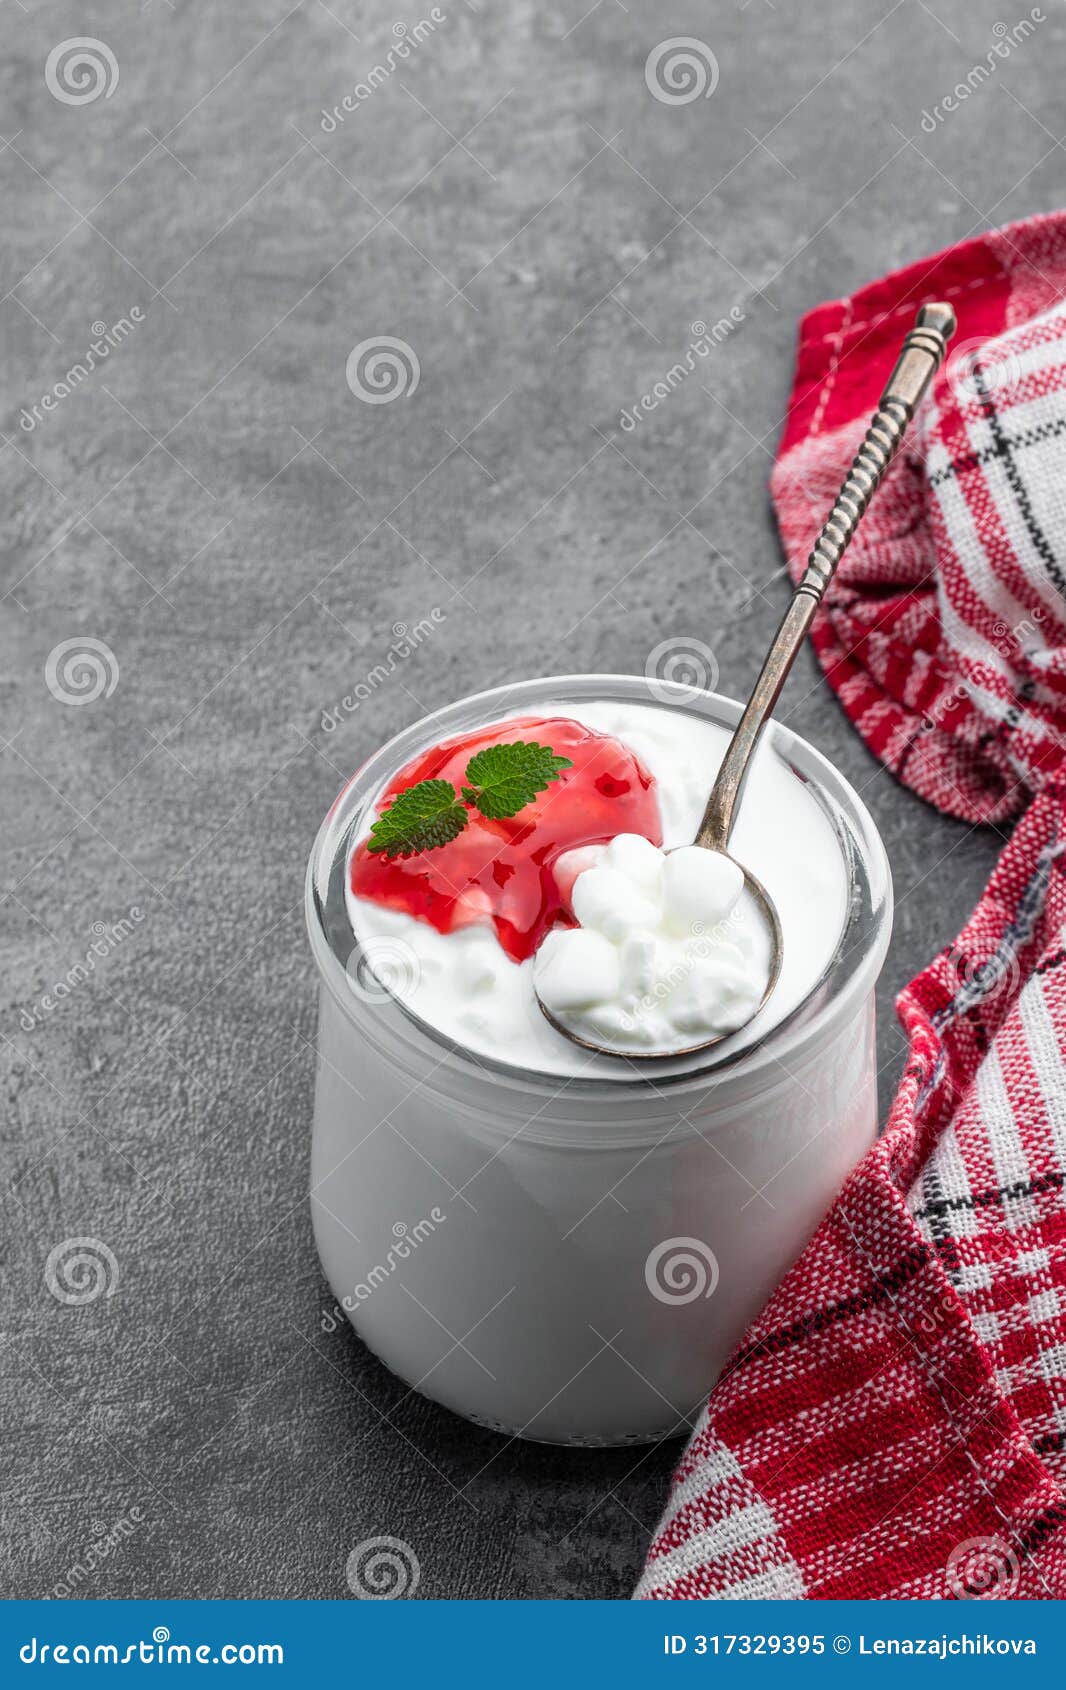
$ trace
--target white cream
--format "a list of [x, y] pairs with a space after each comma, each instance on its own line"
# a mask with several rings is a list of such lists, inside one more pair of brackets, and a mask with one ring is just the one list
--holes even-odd
[[[371, 970], [425, 1022], [474, 1054], [551, 1074], [641, 1078], [641, 1065], [584, 1051], [550, 1025], [537, 1003], [533, 959], [516, 964], [502, 951], [491, 925], [473, 925], [445, 934], [412, 916], [354, 896], [346, 876], [348, 916]], [[794, 772], [774, 753], [772, 725], [753, 759], [730, 844], [730, 852], [760, 880], [777, 907], [783, 934], [782, 969], [767, 1005], [717, 1047], [720, 1057], [762, 1036], [798, 1005], [825, 971], [840, 938], [846, 913], [846, 874], [838, 841], [827, 815]], [[730, 735], [721, 726], [683, 711], [643, 704], [559, 702], [538, 706], [538, 715], [568, 717], [629, 745], [656, 780], [665, 851], [691, 844]], [[695, 1057], [663, 1063], [664, 1074], [696, 1065]], [[756, 912], [742, 909], [743, 926], [763, 928]], [[668, 1049], [697, 1042], [686, 1035], [654, 1047]], [[747, 959], [753, 970], [761, 964], [757, 950]], [[596, 866], [596, 848], [590, 848], [586, 867]], [[363, 838], [377, 811], [366, 816]]]
[[574, 879], [571, 901], [579, 926], [549, 932], [534, 958], [534, 984], [541, 1001], [559, 1024], [586, 1041], [623, 1053], [676, 1052], [734, 1032], [752, 1018], [766, 990], [771, 960], [771, 938], [734, 859], [690, 844], [668, 854], [638, 835], [624, 834], [581, 855], [593, 858]]

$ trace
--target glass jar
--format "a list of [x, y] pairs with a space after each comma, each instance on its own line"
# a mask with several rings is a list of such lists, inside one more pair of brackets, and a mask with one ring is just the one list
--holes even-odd
[[720, 696], [638, 677], [589, 675], [524, 682], [461, 700], [413, 725], [380, 749], [341, 791], [319, 834], [307, 870], [306, 914], [320, 985], [311, 1190], [315, 1242], [337, 1303], [322, 1318], [328, 1327], [347, 1317], [369, 1347], [410, 1386], [475, 1421], [513, 1435], [554, 1442], [605, 1445], [657, 1440], [687, 1430], [742, 1332], [809, 1238], [848, 1172], [877, 1136], [874, 992], [891, 927], [891, 881], [883, 844], [865, 807], [839, 773], [811, 745], [774, 723], [759, 752], [781, 758], [830, 818], [849, 892], [843, 930], [831, 961], [802, 1002], [761, 1039], [700, 1058], [683, 1073], [626, 1063], [624, 1077], [562, 1077], [471, 1054], [426, 1024], [366, 970], [344, 906], [347, 848], [388, 777], [426, 747], [512, 713], [599, 699], [691, 711], [730, 730], [741, 706]]

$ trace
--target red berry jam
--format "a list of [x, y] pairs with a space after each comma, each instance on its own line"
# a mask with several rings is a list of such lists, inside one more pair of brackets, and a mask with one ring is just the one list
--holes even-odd
[[550, 786], [512, 818], [490, 820], [471, 809], [467, 828], [451, 843], [408, 858], [389, 860], [360, 843], [353, 853], [350, 870], [352, 893], [426, 921], [444, 934], [473, 923], [492, 923], [504, 952], [516, 962], [530, 958], [551, 926], [574, 924], [566, 899], [570, 889], [558, 886], [553, 868], [560, 855], [580, 846], [606, 842], [621, 832], [637, 833], [661, 845], [661, 824], [654, 779], [629, 748], [568, 718], [507, 720], [446, 741], [418, 756], [397, 773], [380, 800], [379, 809], [416, 782], [439, 777], [461, 788], [469, 759], [486, 746], [523, 740], [545, 745], [572, 762]]

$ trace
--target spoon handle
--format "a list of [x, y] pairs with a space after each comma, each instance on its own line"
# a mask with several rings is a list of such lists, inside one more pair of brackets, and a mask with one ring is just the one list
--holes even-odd
[[934, 303], [920, 308], [914, 328], [907, 335], [896, 364], [836, 500], [813, 547], [805, 571], [778, 630], [718, 772], [695, 842], [709, 849], [726, 850], [743, 781], [758, 739], [774, 708], [821, 599], [865, 511], [900, 446], [907, 427], [943, 357], [957, 321], [948, 304]]

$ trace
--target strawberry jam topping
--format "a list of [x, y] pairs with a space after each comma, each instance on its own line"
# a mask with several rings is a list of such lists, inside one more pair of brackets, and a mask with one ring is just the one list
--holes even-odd
[[471, 924], [492, 922], [501, 947], [515, 962], [530, 958], [551, 926], [575, 924], [553, 869], [560, 855], [580, 846], [605, 843], [621, 832], [638, 833], [661, 845], [661, 824], [654, 779], [628, 747], [571, 719], [527, 717], [508, 720], [447, 741], [419, 755], [396, 774], [379, 802], [380, 810], [410, 786], [427, 779], [444, 779], [461, 788], [469, 760], [486, 746], [532, 740], [571, 760], [571, 766], [511, 819], [487, 819], [471, 809], [466, 829], [448, 844], [402, 859], [369, 852], [365, 840], [356, 847], [349, 866], [353, 894], [407, 913], [446, 933]]

